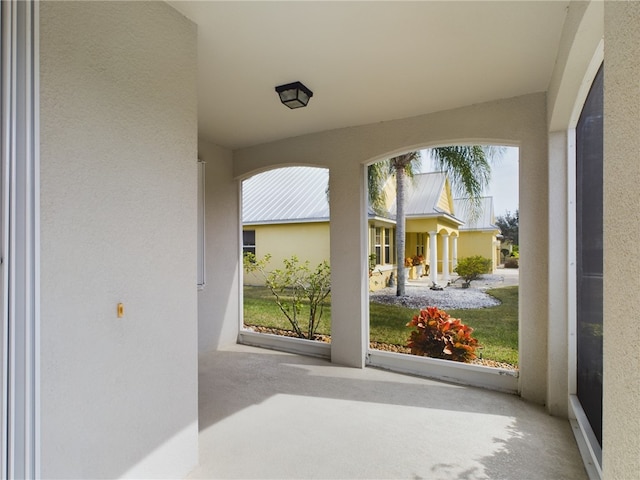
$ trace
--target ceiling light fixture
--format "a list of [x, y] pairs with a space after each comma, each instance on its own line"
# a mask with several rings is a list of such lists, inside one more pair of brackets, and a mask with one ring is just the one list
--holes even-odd
[[295, 82], [275, 87], [275, 89], [279, 96], [281, 102], [289, 108], [294, 109], [306, 106], [313, 95], [313, 92], [300, 82]]

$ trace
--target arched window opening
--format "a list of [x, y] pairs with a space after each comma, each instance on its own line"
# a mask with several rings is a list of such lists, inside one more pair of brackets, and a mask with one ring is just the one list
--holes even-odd
[[[447, 358], [456, 356], [447, 354], [440, 355], [417, 346], [409, 323], [423, 308], [434, 307], [443, 310], [472, 328], [480, 346], [465, 360], [483, 365], [518, 371], [518, 288], [519, 270], [518, 227], [518, 149], [514, 147], [456, 147], [443, 147], [436, 155], [452, 155], [454, 162], [446, 164], [429, 150], [421, 151], [421, 161], [410, 160], [405, 167], [404, 201], [398, 198], [397, 174], [388, 159], [368, 167], [369, 280], [370, 301], [369, 308], [370, 357], [379, 351]], [[490, 179], [473, 197], [465, 196], [465, 173], [458, 162], [475, 149], [481, 150], [489, 167]], [[403, 237], [386, 243], [382, 231], [404, 232]], [[400, 226], [398, 204], [404, 203], [404, 226]], [[401, 250], [392, 255], [380, 254], [386, 246], [397, 251], [401, 243]], [[404, 269], [404, 288], [402, 292], [397, 283], [402, 281], [403, 273]]]
[[603, 69], [601, 68], [595, 78], [581, 114], [576, 130], [576, 216], [577, 316], [577, 396], [598, 442], [602, 443], [603, 345], [603, 96]]
[[287, 167], [264, 172], [242, 181], [242, 248], [244, 272], [243, 281], [243, 330], [249, 332], [329, 342], [331, 330], [330, 286], [330, 223], [328, 183], [329, 173], [327, 169], [308, 167]]

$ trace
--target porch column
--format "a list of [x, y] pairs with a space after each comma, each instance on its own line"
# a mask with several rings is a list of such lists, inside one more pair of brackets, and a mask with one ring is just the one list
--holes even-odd
[[[368, 241], [367, 228], [366, 167], [355, 162], [337, 162], [335, 166], [330, 166], [330, 189], [331, 193], [330, 212], [330, 228], [331, 300], [332, 315], [331, 336], [331, 362], [339, 364], [363, 369], [368, 345], [368, 266], [367, 255]], [[343, 240], [349, 238], [348, 243]]]
[[430, 279], [433, 284], [437, 284], [437, 232], [433, 231], [429, 232], [430, 240], [429, 239], [430, 253]]
[[458, 237], [453, 235], [452, 240], [452, 271], [454, 271], [457, 266], [457, 245]]
[[449, 234], [446, 233], [442, 234], [443, 242], [443, 251], [442, 255], [443, 261], [443, 281], [448, 282], [450, 278], [449, 275]]

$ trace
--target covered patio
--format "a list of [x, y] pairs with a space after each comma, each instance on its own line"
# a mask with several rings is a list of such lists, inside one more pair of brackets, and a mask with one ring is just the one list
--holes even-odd
[[[255, 477], [583, 478], [576, 448], [580, 448], [590, 479], [635, 479], [640, 468], [640, 340], [637, 323], [640, 258], [630, 252], [640, 230], [639, 203], [640, 153], [640, 2], [565, 1], [389, 2], [98, 2], [4, 1], [0, 10], [2, 25], [2, 215], [2, 371], [0, 471], [5, 478], [136, 478]], [[519, 377], [508, 379], [513, 396], [376, 370], [370, 366], [376, 354], [369, 349], [367, 165], [423, 147], [479, 144], [519, 148], [520, 275], [519, 280]], [[329, 169], [332, 343], [324, 353], [332, 362], [236, 345], [244, 340], [242, 275], [242, 180], [282, 166], [309, 166]], [[292, 110], [281, 104], [274, 88], [300, 80], [315, 93], [308, 107]], [[471, 364], [456, 374], [466, 383], [479, 378]], [[589, 291], [581, 288], [587, 273], [594, 280]], [[582, 221], [600, 219], [589, 234]]]
[[505, 478], [542, 479], [583, 479], [587, 477], [569, 422], [548, 415], [543, 407], [531, 404], [516, 396], [478, 388], [462, 386], [370, 368], [360, 369], [339, 366], [326, 360], [240, 345], [234, 345], [200, 356], [199, 401], [199, 465], [187, 478], [357, 478], [492, 479]]

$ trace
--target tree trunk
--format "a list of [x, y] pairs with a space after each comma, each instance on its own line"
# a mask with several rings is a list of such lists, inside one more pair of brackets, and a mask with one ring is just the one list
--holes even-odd
[[404, 263], [405, 257], [405, 222], [405, 177], [405, 165], [400, 165], [396, 167], [396, 205], [397, 209], [396, 214], [396, 243], [397, 285], [397, 290], [396, 295], [401, 296], [405, 295], [406, 274], [407, 275]]

